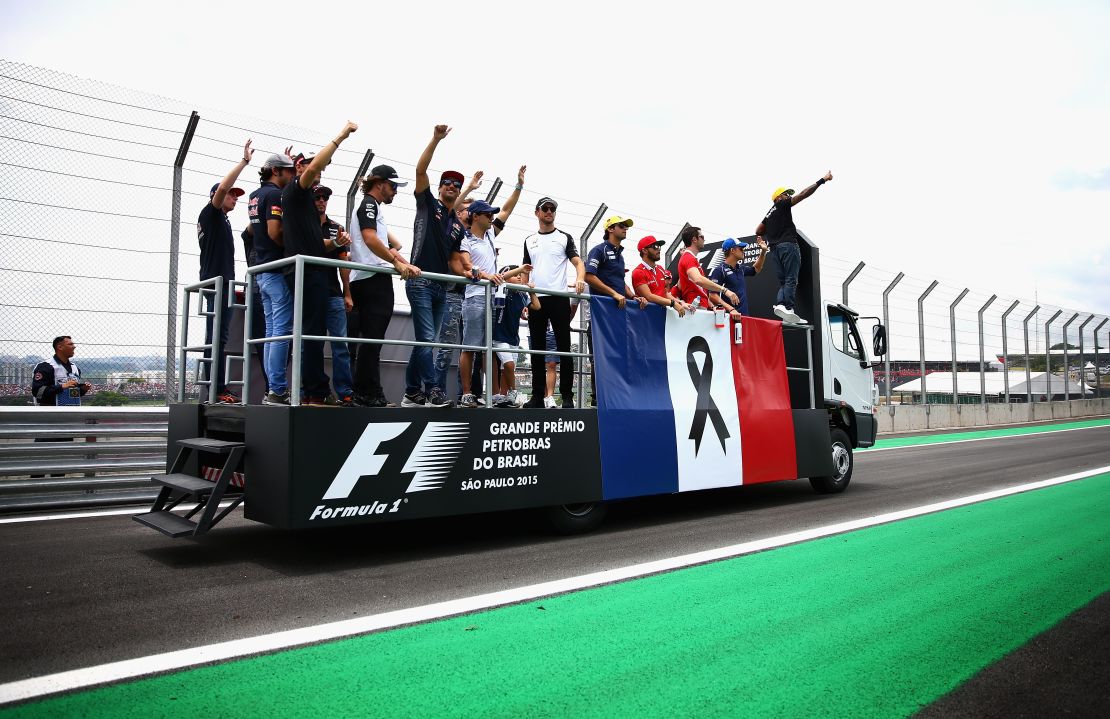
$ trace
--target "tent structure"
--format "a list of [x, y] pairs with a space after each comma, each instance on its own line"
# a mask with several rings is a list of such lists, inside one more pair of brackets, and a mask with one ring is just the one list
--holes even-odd
[[[1033, 374], [1027, 384], [1025, 371], [1012, 371], [1008, 373], [1001, 372], [987, 372], [981, 377], [978, 372], [955, 372], [957, 394], [962, 398], [978, 397], [984, 390], [989, 400], [1005, 396], [1005, 381], [1008, 374], [1011, 401], [1025, 401], [1031, 394], [1034, 402], [1052, 399], [1063, 399], [1065, 392], [1065, 377], [1053, 373], [1050, 380], [1046, 372]], [[931, 372], [925, 376], [925, 386], [931, 403], [952, 403], [953, 372]], [[1070, 398], [1092, 397], [1095, 389], [1088, 385], [1082, 385], [1067, 379], [1067, 393]], [[922, 377], [895, 387], [891, 393], [914, 394], [918, 399], [922, 392]]]

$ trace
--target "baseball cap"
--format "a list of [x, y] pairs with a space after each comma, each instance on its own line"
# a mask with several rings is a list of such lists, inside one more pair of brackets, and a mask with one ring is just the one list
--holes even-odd
[[462, 184], [465, 182], [465, 178], [459, 171], [449, 170], [443, 172], [440, 179], [440, 185], [445, 180], [452, 180]]
[[785, 194], [789, 196], [794, 195], [795, 190], [784, 187], [777, 187], [772, 194], [772, 201], [776, 200], [781, 194]]
[[[244, 195], [245, 191], [241, 189], [236, 187], [229, 188], [228, 194], [237, 197]], [[210, 197], [214, 197], [215, 194], [220, 184], [217, 181], [212, 187], [210, 191]]]
[[729, 237], [722, 244], [722, 250], [725, 252], [737, 247], [742, 248], [747, 248], [748, 243]]
[[615, 214], [607, 219], [604, 224], [604, 229], [608, 229], [615, 225], [620, 224], [624, 225], [626, 227], [632, 227], [634, 223], [631, 218], [625, 218]]
[[501, 208], [492, 206], [484, 200], [478, 200], [471, 203], [467, 208], [471, 215], [483, 213], [489, 213], [498, 214]]
[[330, 188], [322, 185], [317, 185], [314, 189], [314, 193], [317, 195], [321, 195], [326, 198], [330, 198], [334, 191]]
[[297, 154], [294, 158], [294, 163], [300, 162], [304, 162], [309, 163], [314, 159], [315, 153], [307, 155], [303, 152]]
[[557, 210], [558, 204], [553, 198], [545, 196], [539, 200], [536, 204], [535, 209], [538, 211], [543, 205], [548, 204], [553, 205]]
[[663, 240], [658, 240], [653, 236], [649, 235], [642, 238], [637, 245], [637, 249], [641, 252], [649, 247], [656, 246], [662, 247], [665, 243]]
[[406, 186], [408, 181], [399, 181], [399, 175], [393, 167], [384, 164], [375, 167], [370, 171], [370, 176], [389, 180], [398, 186]]
[[271, 154], [264, 163], [263, 168], [293, 168], [294, 164], [287, 156], [280, 154]]

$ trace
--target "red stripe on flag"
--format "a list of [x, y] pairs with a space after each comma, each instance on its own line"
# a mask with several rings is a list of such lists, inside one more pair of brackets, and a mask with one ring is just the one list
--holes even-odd
[[[797, 478], [796, 445], [781, 327], [779, 322], [744, 316], [742, 320], [743, 342], [732, 346], [733, 373], [738, 405], [743, 464], [743, 484], [749, 484]], [[735, 322], [731, 327], [735, 339]]]

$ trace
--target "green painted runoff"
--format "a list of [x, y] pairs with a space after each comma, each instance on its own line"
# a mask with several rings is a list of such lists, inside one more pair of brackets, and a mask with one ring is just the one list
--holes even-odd
[[[1035, 434], [1057, 431], [1105, 426], [1110, 426], [1110, 417], [1096, 419], [1045, 425], [1029, 425], [971, 431], [930, 434], [881, 439], [876, 442], [874, 449], [942, 443], [964, 440]], [[868, 448], [856, 451], [867, 452]]]
[[904, 716], [931, 702], [1110, 588], [1110, 473], [1070, 483], [742, 557], [488, 611], [46, 699], [0, 712], [1, 717], [191, 717], [231, 712], [244, 716], [578, 717], [583, 716]]

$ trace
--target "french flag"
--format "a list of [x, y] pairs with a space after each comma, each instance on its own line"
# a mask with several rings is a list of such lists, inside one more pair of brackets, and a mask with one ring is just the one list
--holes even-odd
[[608, 297], [591, 300], [593, 350], [596, 364], [598, 411], [604, 499], [610, 499], [739, 485], [797, 477], [794, 434], [780, 323], [745, 316], [741, 323], [741, 342], [735, 342], [737, 322], [726, 321], [724, 327], [716, 327], [713, 312], [703, 310], [680, 316], [655, 304], [641, 310], [631, 301], [623, 311]]

